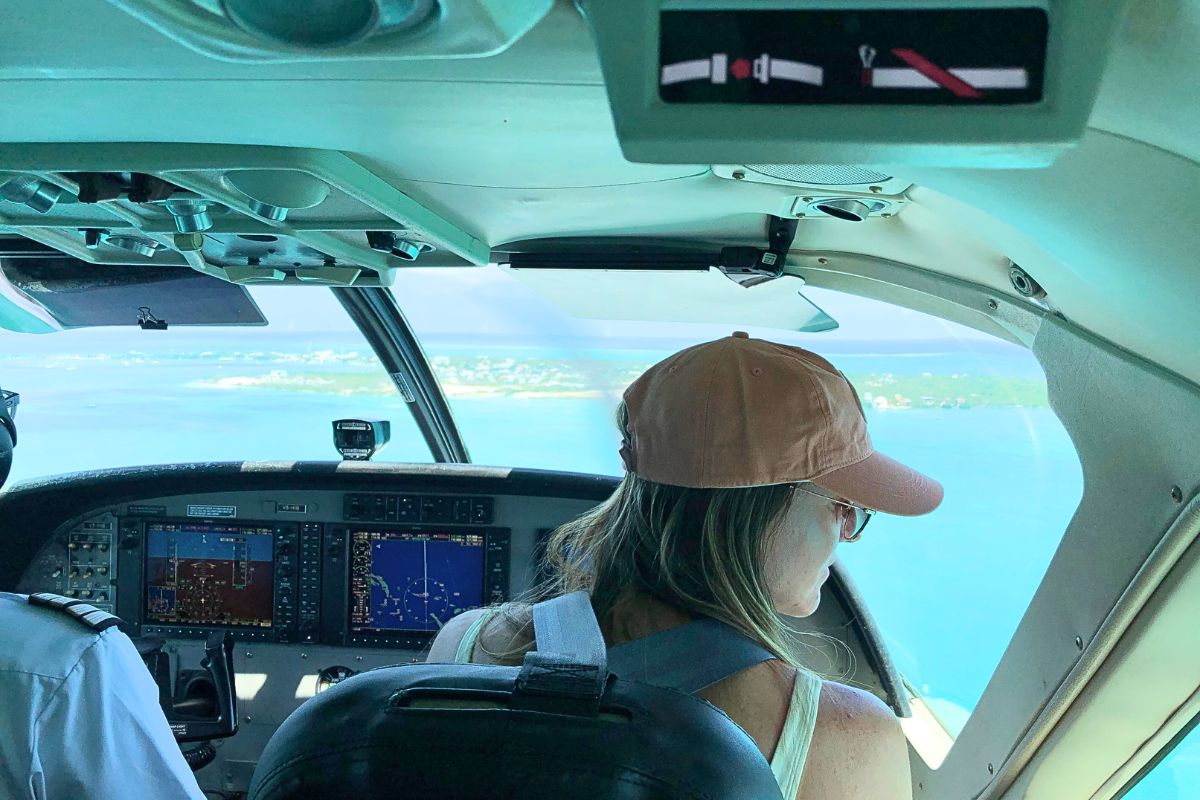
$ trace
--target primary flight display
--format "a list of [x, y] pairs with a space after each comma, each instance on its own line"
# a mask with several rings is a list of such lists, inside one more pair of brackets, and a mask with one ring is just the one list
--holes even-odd
[[274, 529], [268, 526], [202, 523], [154, 522], [146, 527], [145, 598], [145, 621], [161, 624], [271, 627], [273, 619], [274, 579]]

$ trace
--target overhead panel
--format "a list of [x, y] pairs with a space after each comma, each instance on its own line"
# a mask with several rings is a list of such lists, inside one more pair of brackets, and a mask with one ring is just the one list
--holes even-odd
[[393, 272], [437, 250], [443, 263], [485, 264], [490, 249], [474, 236], [381, 179], [343, 153], [319, 150], [208, 145], [124, 144], [8, 145], [0, 157], [0, 233], [15, 234], [91, 264], [187, 267], [235, 283], [311, 284], [361, 287], [391, 285]]
[[931, 165], [966, 167], [1033, 167], [1046, 165], [1082, 136], [1100, 81], [1112, 33], [1122, 5], [1119, 0], [929, 0], [925, 2], [753, 0], [733, 4], [716, 0], [585, 0], [583, 4], [595, 34], [623, 153], [633, 161], [653, 163]]

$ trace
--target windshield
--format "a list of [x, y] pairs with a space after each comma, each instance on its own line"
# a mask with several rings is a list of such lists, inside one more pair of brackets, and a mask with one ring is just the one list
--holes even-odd
[[384, 418], [392, 422], [392, 441], [374, 460], [429, 462], [432, 457], [406, 406], [365, 340], [329, 290], [263, 286], [250, 292], [270, 323], [264, 327], [171, 327], [163, 332], [132, 327], [92, 328], [37, 335], [0, 330], [0, 387], [21, 394], [16, 422], [19, 438], [9, 482], [88, 469], [183, 462], [259, 460], [337, 460], [332, 441], [332, 421], [352, 417]]
[[[853, 296], [805, 287], [804, 295], [841, 324], [833, 332], [801, 333], [738, 325], [752, 335], [814, 349], [844, 371], [859, 391], [876, 447], [943, 482], [947, 499], [934, 515], [913, 519], [878, 515], [861, 543], [843, 547], [840, 557], [858, 584], [902, 674], [953, 736], [965, 725], [1043, 574], [1082, 493], [1082, 475], [1071, 441], [1047, 403], [1045, 376], [1029, 351], [936, 318]], [[1, 332], [0, 386], [21, 392], [15, 479], [93, 468], [186, 461], [262, 459], [333, 459], [330, 421], [348, 417], [383, 418], [393, 424], [392, 442], [376, 460], [431, 461], [406, 405], [331, 292], [277, 287], [252, 290], [270, 325], [256, 328], [98, 329], [38, 336]], [[732, 325], [586, 320], [566, 315], [507, 272], [491, 267], [471, 269], [408, 269], [397, 272], [394, 294], [430, 359], [474, 463], [620, 475], [614, 412], [626, 385], [650, 364], [688, 345], [729, 335]]]
[[[1045, 376], [1029, 350], [931, 316], [840, 293], [804, 287], [803, 294], [841, 324], [836, 331], [805, 334], [743, 326], [751, 335], [803, 346], [824, 355], [845, 372], [860, 394], [877, 449], [942, 481], [947, 497], [935, 514], [916, 519], [877, 515], [861, 543], [844, 546], [840, 557], [860, 587], [901, 672], [953, 736], [963, 728], [1027, 606], [1082, 495], [1082, 474], [1073, 446], [1047, 401]], [[649, 365], [686, 346], [729, 335], [732, 326], [584, 320], [566, 315], [502, 269], [493, 267], [467, 270], [408, 269], [398, 273], [394, 292], [433, 364], [475, 462], [621, 474], [614, 411], [627, 384]]]

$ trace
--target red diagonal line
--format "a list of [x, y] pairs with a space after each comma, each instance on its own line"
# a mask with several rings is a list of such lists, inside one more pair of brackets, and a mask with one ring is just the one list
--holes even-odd
[[983, 92], [930, 61], [914, 50], [909, 48], [897, 48], [892, 50], [893, 54], [902, 60], [923, 75], [957, 96], [978, 99], [984, 97]]

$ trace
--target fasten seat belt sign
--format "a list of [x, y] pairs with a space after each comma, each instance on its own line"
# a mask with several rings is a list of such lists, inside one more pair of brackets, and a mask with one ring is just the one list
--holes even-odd
[[730, 62], [727, 53], [717, 53], [705, 59], [695, 59], [662, 66], [660, 84], [664, 86], [695, 80], [707, 80], [714, 84], [725, 84], [728, 79], [745, 80], [752, 78], [762, 84], [768, 84], [772, 79], [798, 82], [820, 87], [824, 82], [824, 71], [820, 66], [788, 59], [774, 58], [765, 53], [754, 59], [738, 58]]

